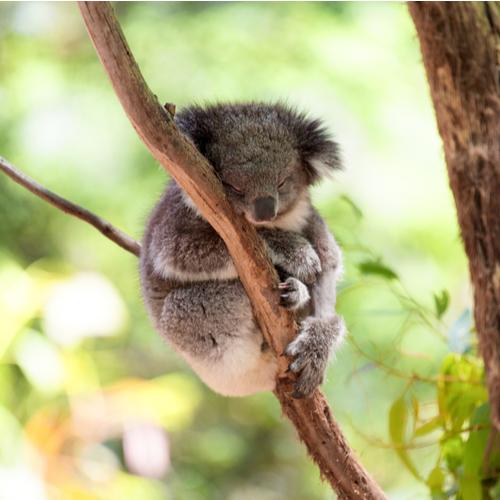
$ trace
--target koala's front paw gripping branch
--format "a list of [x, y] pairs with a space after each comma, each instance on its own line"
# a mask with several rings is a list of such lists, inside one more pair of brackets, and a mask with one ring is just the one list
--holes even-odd
[[[282, 375], [288, 367], [288, 361], [281, 354], [296, 333], [292, 315], [279, 305], [276, 274], [268, 259], [255, 229], [235, 214], [225, 198], [222, 187], [212, 171], [210, 164], [176, 128], [171, 115], [161, 107], [144, 80], [128, 46], [109, 2], [80, 2], [79, 6], [90, 36], [118, 97], [135, 129], [152, 154], [188, 194], [203, 215], [224, 240], [236, 266], [239, 276], [252, 303], [256, 319], [268, 342], [278, 356]], [[382, 490], [363, 468], [346, 442], [323, 396], [318, 390], [308, 399], [293, 399], [290, 395], [290, 380], [285, 377], [279, 379], [275, 393], [282, 406], [283, 413], [290, 419], [319, 469], [322, 477], [328, 480], [340, 498], [357, 499], [386, 499]], [[2, 170], [14, 180], [58, 208], [91, 224], [117, 244], [136, 255], [141, 251], [139, 245], [123, 233], [92, 213], [50, 192], [16, 170], [7, 161], [2, 161]]]

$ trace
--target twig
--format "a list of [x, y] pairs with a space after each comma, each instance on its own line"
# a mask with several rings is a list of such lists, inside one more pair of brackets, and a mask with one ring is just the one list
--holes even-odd
[[109, 2], [80, 2], [79, 6], [90, 36], [118, 97], [133, 126], [152, 154], [188, 194], [205, 218], [219, 234], [226, 244], [234, 262], [243, 285], [252, 303], [256, 319], [267, 341], [278, 356], [281, 374], [275, 393], [281, 404], [283, 411], [292, 421], [312, 457], [320, 468], [322, 476], [330, 482], [341, 498], [356, 499], [384, 499], [384, 493], [359, 463], [348, 446], [322, 394], [317, 390], [310, 399], [295, 400], [290, 395], [290, 380], [283, 376], [289, 362], [281, 355], [288, 342], [297, 334], [292, 315], [279, 306], [279, 297], [277, 291], [277, 277], [254, 227], [235, 213], [226, 198], [221, 184], [207, 160], [199, 153], [191, 142], [176, 129], [171, 115], [162, 108], [144, 80], [130, 50]]
[[18, 184], [24, 187], [37, 196], [53, 205], [53, 206], [90, 224], [108, 238], [129, 252], [137, 256], [140, 254], [140, 244], [123, 232], [113, 226], [108, 222], [84, 208], [72, 202], [67, 200], [45, 188], [33, 179], [20, 171], [5, 159], [0, 156], [0, 170], [2, 171]]
[[368, 360], [379, 368], [385, 371], [389, 375], [406, 380], [410, 382], [421, 382], [435, 385], [441, 382], [452, 383], [461, 383], [473, 385], [481, 385], [481, 381], [475, 381], [464, 379], [450, 375], [443, 374], [439, 374], [435, 376], [425, 376], [414, 372], [410, 373], [406, 373], [390, 365], [385, 363], [381, 360], [382, 356], [378, 358], [371, 355], [364, 351], [359, 344], [355, 341], [353, 337], [350, 337], [349, 342], [360, 355]]

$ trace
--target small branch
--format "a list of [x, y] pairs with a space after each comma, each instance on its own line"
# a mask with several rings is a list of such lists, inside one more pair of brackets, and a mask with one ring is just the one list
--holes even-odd
[[275, 393], [281, 403], [283, 411], [291, 420], [321, 471], [322, 476], [330, 482], [341, 498], [356, 499], [384, 499], [384, 493], [367, 473], [349, 448], [322, 394], [317, 390], [310, 399], [294, 400], [290, 395], [290, 379], [285, 374], [289, 362], [282, 354], [286, 346], [296, 335], [296, 327], [292, 315], [280, 306], [277, 290], [277, 275], [267, 256], [262, 242], [255, 230], [243, 217], [236, 214], [227, 200], [220, 182], [215, 175], [211, 166], [188, 139], [176, 129], [172, 115], [162, 107], [145, 82], [125, 38], [109, 2], [80, 2], [79, 7], [93, 43], [118, 97], [134, 128], [154, 157], [188, 194], [204, 217], [214, 228], [224, 241], [230, 253], [244, 287], [252, 304], [255, 317], [264, 336], [278, 357], [281, 377], [278, 381]]
[[99, 217], [88, 210], [67, 200], [45, 188], [30, 177], [20, 171], [11, 164], [5, 159], [0, 156], [0, 169], [15, 182], [24, 187], [37, 196], [64, 212], [80, 219], [90, 224], [108, 238], [124, 249], [138, 257], [140, 253], [140, 244], [105, 220]]

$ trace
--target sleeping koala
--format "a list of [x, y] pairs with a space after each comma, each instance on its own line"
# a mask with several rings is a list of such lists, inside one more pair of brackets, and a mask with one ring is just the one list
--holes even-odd
[[[281, 305], [297, 312], [300, 333], [285, 351], [293, 359], [289, 368], [298, 375], [293, 396], [308, 397], [322, 381], [329, 356], [341, 342], [345, 332], [344, 323], [335, 313], [336, 283], [342, 268], [340, 250], [325, 223], [310, 203], [308, 187], [339, 167], [338, 149], [319, 121], [310, 119], [281, 104], [251, 103], [188, 107], [176, 116], [177, 127], [191, 139], [200, 152], [210, 161], [224, 186], [228, 199], [234, 208], [256, 227], [280, 276]], [[264, 340], [253, 316], [251, 306], [224, 242], [197, 210], [190, 199], [172, 179], [154, 209], [145, 230], [141, 255], [141, 281], [144, 300], [154, 326], [209, 387], [223, 395], [240, 396], [274, 389], [277, 372], [276, 358]]]

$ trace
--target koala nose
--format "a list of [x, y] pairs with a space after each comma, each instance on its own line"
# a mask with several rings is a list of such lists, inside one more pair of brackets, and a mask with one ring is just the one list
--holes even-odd
[[256, 199], [255, 198], [254, 206], [255, 216], [257, 221], [268, 221], [274, 218], [276, 214], [276, 202], [275, 198], [271, 197], [261, 197]]

